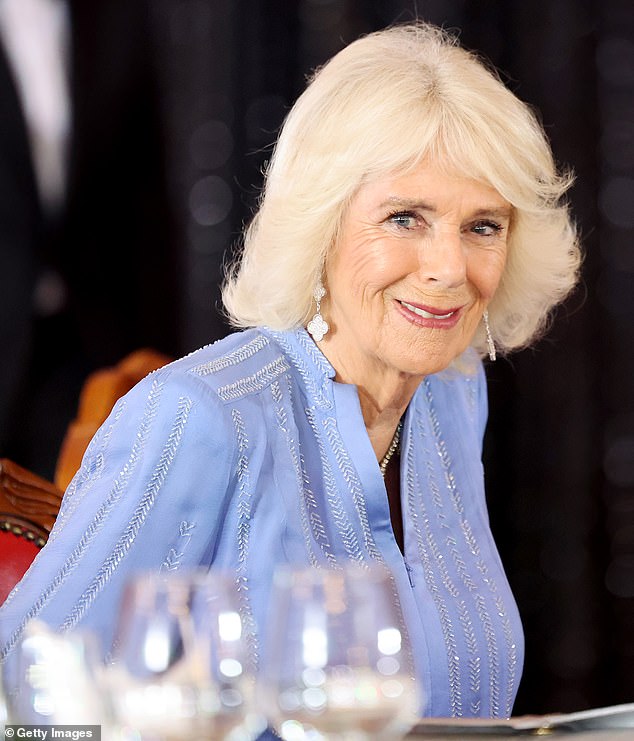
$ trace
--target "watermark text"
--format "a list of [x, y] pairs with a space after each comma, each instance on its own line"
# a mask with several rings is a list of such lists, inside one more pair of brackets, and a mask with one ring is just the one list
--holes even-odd
[[4, 741], [19, 741], [23, 740], [32, 741], [50, 741], [68, 739], [72, 741], [81, 741], [85, 739], [92, 741], [101, 741], [101, 725], [24, 725], [10, 724], [5, 726], [4, 735]]

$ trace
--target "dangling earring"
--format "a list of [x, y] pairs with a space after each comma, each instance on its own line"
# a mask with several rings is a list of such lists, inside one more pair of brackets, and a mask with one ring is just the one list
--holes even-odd
[[486, 309], [483, 313], [483, 318], [485, 330], [489, 358], [492, 362], [496, 360], [496, 351], [494, 342], [491, 331], [489, 321], [488, 312]]
[[322, 298], [326, 295], [326, 291], [321, 280], [319, 280], [314, 290], [313, 295], [316, 302], [316, 312], [307, 325], [307, 330], [316, 342], [320, 342], [329, 330], [329, 326], [322, 316], [320, 311]]

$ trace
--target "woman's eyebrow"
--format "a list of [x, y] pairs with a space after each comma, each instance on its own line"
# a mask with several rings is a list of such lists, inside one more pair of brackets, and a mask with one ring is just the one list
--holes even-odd
[[437, 210], [433, 203], [427, 201], [423, 201], [419, 199], [411, 199], [394, 196], [388, 198], [380, 204], [380, 208], [384, 208], [388, 207], [392, 208], [413, 209], [418, 209], [433, 212]]
[[[415, 209], [434, 213], [438, 210], [436, 206], [433, 202], [417, 199], [412, 199], [395, 196], [387, 199], [380, 204], [381, 209], [388, 208]], [[480, 207], [475, 210], [471, 216], [472, 218], [493, 217], [503, 219], [510, 219], [512, 212], [512, 205], [502, 206], [496, 205]]]
[[474, 218], [489, 217], [493, 217], [501, 219], [510, 219], [512, 212], [512, 207], [510, 206], [499, 206], [479, 208], [473, 215]]

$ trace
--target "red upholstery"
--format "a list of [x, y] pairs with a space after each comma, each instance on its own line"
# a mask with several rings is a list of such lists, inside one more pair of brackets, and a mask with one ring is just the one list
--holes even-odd
[[0, 604], [2, 604], [13, 587], [22, 577], [46, 540], [40, 528], [36, 524], [22, 518], [0, 514]]

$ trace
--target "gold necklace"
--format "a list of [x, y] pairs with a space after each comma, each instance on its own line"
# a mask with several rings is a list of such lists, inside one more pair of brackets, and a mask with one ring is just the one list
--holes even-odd
[[385, 456], [381, 460], [379, 464], [381, 475], [385, 478], [387, 467], [392, 457], [399, 447], [401, 431], [402, 429], [402, 421], [399, 421], [393, 437]]

